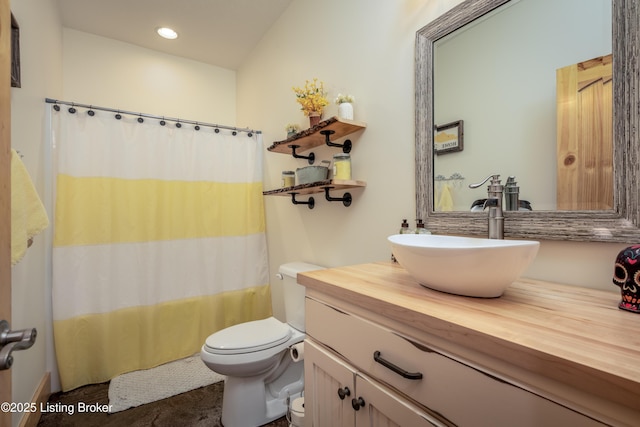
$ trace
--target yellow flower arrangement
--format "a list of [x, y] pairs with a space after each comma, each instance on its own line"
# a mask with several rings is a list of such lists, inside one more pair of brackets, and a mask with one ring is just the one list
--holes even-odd
[[323, 110], [329, 103], [329, 102], [324, 91], [324, 84], [315, 77], [312, 81], [306, 80], [304, 88], [296, 87], [292, 87], [296, 95], [296, 101], [301, 105], [301, 109], [304, 113], [306, 117], [313, 113], [322, 114]]

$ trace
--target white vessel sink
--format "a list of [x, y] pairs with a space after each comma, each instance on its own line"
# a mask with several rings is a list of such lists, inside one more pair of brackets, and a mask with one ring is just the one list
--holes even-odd
[[388, 237], [394, 256], [402, 267], [423, 286], [433, 289], [453, 294], [476, 297], [500, 297], [508, 286], [520, 276], [535, 258], [540, 242], [524, 240], [503, 240], [434, 235], [399, 234]]

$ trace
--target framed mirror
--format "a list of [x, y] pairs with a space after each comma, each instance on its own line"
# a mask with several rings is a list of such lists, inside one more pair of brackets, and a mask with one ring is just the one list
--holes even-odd
[[[635, 0], [612, 0], [613, 108], [613, 209], [592, 210], [504, 211], [505, 237], [547, 240], [597, 241], [608, 242], [640, 242], [640, 213], [639, 200], [640, 146], [637, 133], [640, 125], [640, 59], [634, 52], [640, 41], [640, 11]], [[416, 218], [426, 218], [428, 228], [433, 232], [482, 236], [486, 236], [488, 224], [487, 213], [466, 211], [441, 212], [435, 210], [434, 189], [434, 129], [438, 124], [434, 122], [434, 46], [441, 39], [483, 17], [512, 0], [467, 0], [452, 9], [417, 32], [416, 41]], [[490, 174], [501, 173], [504, 184], [507, 178], [502, 171], [487, 170], [483, 177], [468, 177], [464, 185], [472, 183], [471, 179], [480, 181]], [[541, 173], [555, 170], [556, 164], [540, 166]], [[479, 199], [487, 196], [485, 191], [477, 194]], [[496, 117], [496, 127], [504, 118]]]

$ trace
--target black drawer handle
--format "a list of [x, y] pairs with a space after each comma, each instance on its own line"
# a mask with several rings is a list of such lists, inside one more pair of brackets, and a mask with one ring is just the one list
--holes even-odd
[[390, 362], [382, 357], [380, 351], [375, 351], [373, 355], [374, 360], [389, 369], [403, 377], [407, 379], [414, 380], [419, 380], [423, 378], [422, 373], [418, 372], [409, 372], [405, 370]]

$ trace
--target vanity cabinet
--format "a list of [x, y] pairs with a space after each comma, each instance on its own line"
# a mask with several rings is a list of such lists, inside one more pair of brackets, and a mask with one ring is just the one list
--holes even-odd
[[[533, 392], [506, 377], [498, 375], [470, 361], [451, 354], [428, 342], [409, 337], [401, 328], [391, 329], [375, 321], [379, 315], [372, 313], [365, 318], [357, 314], [350, 303], [336, 300], [313, 291], [306, 299], [305, 380], [305, 416], [308, 426], [358, 426], [363, 425], [434, 426], [487, 427], [505, 426], [534, 427], [542, 426], [585, 427], [607, 425], [555, 401], [556, 399]], [[375, 417], [383, 423], [372, 422], [367, 417]], [[341, 399], [348, 389], [349, 395]]]

